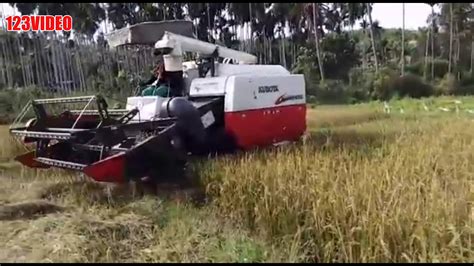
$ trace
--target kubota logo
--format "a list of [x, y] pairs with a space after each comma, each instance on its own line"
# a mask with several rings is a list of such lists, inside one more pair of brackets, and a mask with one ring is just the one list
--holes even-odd
[[284, 102], [291, 100], [301, 100], [303, 99], [303, 95], [282, 95], [275, 101], [275, 105], [278, 105]]
[[261, 93], [269, 93], [278, 92], [279, 90], [278, 91], [278, 86], [274, 85], [275, 86], [259, 86], [258, 88], [258, 92]]

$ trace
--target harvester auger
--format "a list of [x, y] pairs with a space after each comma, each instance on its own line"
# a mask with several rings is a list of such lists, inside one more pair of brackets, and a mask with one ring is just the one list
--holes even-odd
[[[11, 134], [21, 138], [24, 143], [36, 144], [34, 150], [15, 158], [25, 166], [36, 168], [58, 167], [82, 172], [96, 181], [119, 183], [151, 177], [156, 181], [165, 178], [175, 178], [174, 173], [183, 169], [190, 155], [206, 155], [212, 152], [229, 151], [237, 149], [245, 150], [299, 139], [306, 129], [306, 109], [304, 76], [293, 75], [280, 65], [258, 65], [256, 56], [194, 39], [192, 22], [186, 21], [169, 21], [165, 22], [146, 22], [115, 31], [107, 37], [110, 47], [134, 44], [154, 45], [156, 55], [162, 55], [165, 71], [180, 79], [176, 84], [182, 84], [182, 88], [174, 88], [184, 92], [178, 97], [144, 96], [139, 94], [128, 98], [126, 108], [119, 110], [109, 109], [105, 100], [100, 96], [90, 96], [33, 100], [24, 108], [10, 128]], [[200, 60], [183, 62], [183, 52], [198, 53]], [[57, 114], [52, 113], [57, 105], [79, 105], [63, 109]]]

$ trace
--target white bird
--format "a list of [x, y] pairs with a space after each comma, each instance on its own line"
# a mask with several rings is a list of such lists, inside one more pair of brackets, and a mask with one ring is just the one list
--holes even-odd
[[386, 101], [384, 101], [384, 112], [386, 113], [390, 113], [390, 107]]
[[460, 100], [456, 100], [454, 101], [456, 113], [458, 114], [459, 112], [459, 106], [462, 102]]
[[423, 107], [425, 111], [429, 111], [429, 109], [427, 105], [423, 102], [422, 105], [423, 103]]

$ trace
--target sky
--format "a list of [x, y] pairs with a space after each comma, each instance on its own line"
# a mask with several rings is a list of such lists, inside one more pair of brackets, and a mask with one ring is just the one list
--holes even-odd
[[[372, 19], [379, 21], [379, 26], [386, 28], [401, 28], [403, 23], [402, 19], [403, 9], [403, 3], [374, 3], [373, 8]], [[427, 16], [431, 13], [431, 8], [428, 4], [420, 3], [405, 3], [405, 28], [415, 30], [426, 25]], [[6, 3], [0, 3], [0, 11], [6, 15], [20, 14], [17, 10]], [[360, 28], [359, 23], [354, 26], [354, 30]], [[435, 11], [439, 11], [439, 8], [435, 8]]]
[[[384, 28], [401, 28], [403, 24], [403, 3], [375, 3], [373, 7], [372, 18], [374, 20], [378, 20], [380, 24], [379, 25]], [[426, 26], [426, 21], [428, 17], [431, 12], [431, 8], [428, 4], [422, 3], [405, 3], [405, 29], [410, 29], [415, 30], [421, 27]], [[435, 7], [435, 12], [439, 12], [439, 7]]]

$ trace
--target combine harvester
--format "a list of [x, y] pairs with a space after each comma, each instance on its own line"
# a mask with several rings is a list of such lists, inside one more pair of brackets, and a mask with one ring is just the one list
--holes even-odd
[[[183, 93], [181, 97], [142, 96], [138, 94], [127, 99], [127, 108], [118, 110], [108, 109], [105, 99], [99, 96], [76, 97], [32, 100], [23, 110], [10, 128], [11, 134], [27, 143], [34, 144], [36, 149], [15, 158], [24, 165], [34, 168], [48, 168], [53, 167], [79, 171], [99, 182], [123, 183], [152, 177], [152, 181], [159, 182], [184, 168], [189, 156], [236, 150], [243, 150], [274, 145], [283, 142], [299, 140], [306, 130], [306, 102], [304, 76], [292, 74], [280, 65], [258, 65], [256, 56], [198, 40], [193, 37], [193, 24], [187, 21], [147, 22], [115, 31], [108, 36], [109, 46], [114, 47], [128, 45], [154, 45], [156, 55], [162, 56], [167, 73], [176, 74], [181, 81]], [[196, 53], [200, 59], [190, 62], [183, 62], [184, 52]], [[60, 105], [78, 105], [82, 107], [62, 109], [57, 115], [50, 113]]]

